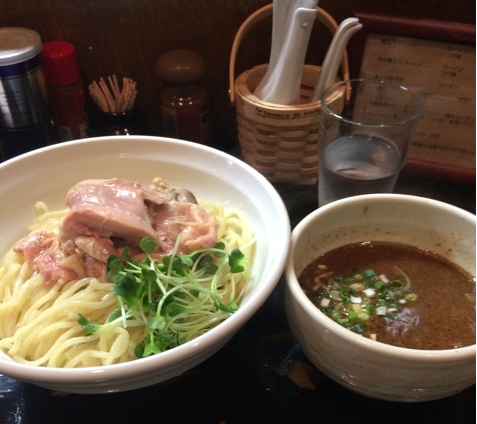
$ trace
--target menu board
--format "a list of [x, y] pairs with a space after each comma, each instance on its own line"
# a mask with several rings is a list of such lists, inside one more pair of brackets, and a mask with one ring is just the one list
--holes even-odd
[[418, 23], [414, 21], [407, 22], [408, 35], [402, 25], [395, 25], [393, 30], [393, 19], [388, 20], [388, 25], [384, 31], [379, 24], [373, 29], [373, 22], [384, 23], [382, 16], [377, 22], [367, 15], [364, 19], [360, 19], [366, 29], [362, 47], [359, 69], [356, 76], [377, 79], [405, 86], [420, 94], [424, 113], [416, 126], [409, 153], [409, 166], [460, 179], [475, 179], [476, 149], [476, 70], [475, 26], [473, 26], [473, 45], [466, 42], [472, 40], [472, 28], [465, 38], [455, 36], [456, 32], [449, 32], [449, 36], [443, 37], [442, 25], [435, 24], [441, 32], [438, 38], [445, 39], [431, 39], [433, 26], [426, 20], [425, 33], [421, 34]]

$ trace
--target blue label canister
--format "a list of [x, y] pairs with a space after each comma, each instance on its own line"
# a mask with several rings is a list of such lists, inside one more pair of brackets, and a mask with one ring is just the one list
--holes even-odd
[[49, 144], [54, 143], [54, 132], [42, 69], [41, 56], [42, 44], [40, 34], [30, 29], [15, 27], [0, 28], [0, 139], [4, 160]]

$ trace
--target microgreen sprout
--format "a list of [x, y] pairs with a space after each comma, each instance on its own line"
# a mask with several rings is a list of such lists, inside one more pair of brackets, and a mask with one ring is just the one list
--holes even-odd
[[151, 257], [157, 243], [152, 240], [144, 237], [139, 246], [146, 255], [139, 261], [130, 256], [128, 248], [123, 249], [121, 259], [113, 254], [108, 258], [106, 266], [108, 280], [115, 284], [113, 290], [118, 299], [118, 308], [110, 315], [108, 322], [101, 324], [90, 321], [80, 313], [77, 321], [88, 335], [97, 332], [110, 325], [121, 325], [126, 328], [130, 322], [141, 322], [145, 329], [143, 341], [135, 347], [135, 356], [144, 357], [159, 353], [177, 346], [206, 332], [227, 318], [237, 310], [237, 302], [223, 284], [224, 276], [229, 274], [248, 273], [250, 264], [239, 249], [235, 249], [228, 253], [223, 242], [218, 242], [213, 248], [197, 250], [186, 255], [171, 254], [158, 259]]

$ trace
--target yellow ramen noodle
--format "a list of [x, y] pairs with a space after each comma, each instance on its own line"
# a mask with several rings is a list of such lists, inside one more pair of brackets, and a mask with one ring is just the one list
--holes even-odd
[[[97, 333], [87, 334], [77, 321], [78, 314], [82, 314], [92, 321], [104, 324], [108, 317], [118, 306], [118, 299], [113, 292], [113, 283], [102, 283], [94, 278], [86, 278], [45, 287], [43, 278], [39, 273], [34, 271], [24, 262], [23, 255], [15, 252], [11, 249], [6, 255], [0, 271], [0, 348], [16, 361], [25, 364], [53, 367], [81, 367], [114, 364], [136, 359], [134, 349], [144, 336], [144, 325], [134, 320], [127, 320], [127, 329], [120, 325], [109, 326]], [[221, 204], [199, 202], [203, 207], [218, 220], [218, 240], [224, 242], [227, 252], [239, 247], [246, 258], [253, 258], [254, 235], [251, 227], [241, 211], [237, 209], [225, 210]], [[234, 274], [228, 273], [218, 288], [223, 299], [235, 299], [238, 304], [243, 296], [246, 284], [250, 276], [246, 273]], [[39, 202], [36, 206], [37, 216], [33, 225], [28, 229], [32, 232], [39, 230], [58, 231], [61, 220], [67, 210], [50, 212], [44, 203]], [[189, 338], [198, 336], [191, 334]]]

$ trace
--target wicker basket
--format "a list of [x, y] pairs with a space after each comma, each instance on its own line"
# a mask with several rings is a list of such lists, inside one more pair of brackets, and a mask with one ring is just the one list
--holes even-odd
[[[240, 149], [245, 161], [261, 173], [271, 182], [284, 183], [295, 183], [309, 185], [315, 184], [317, 180], [318, 166], [317, 145], [320, 133], [321, 102], [307, 102], [312, 93], [321, 69], [319, 66], [305, 65], [302, 72], [301, 91], [302, 102], [297, 105], [279, 105], [262, 101], [252, 94], [267, 71], [268, 64], [259, 65], [241, 74], [235, 80], [235, 59], [241, 40], [249, 28], [273, 12], [273, 5], [270, 4], [258, 10], [243, 23], [236, 35], [232, 49], [229, 72], [230, 98], [236, 109]], [[317, 7], [317, 20], [323, 23], [333, 34], [339, 26], [328, 13]], [[344, 92], [336, 92], [329, 102], [334, 110], [339, 111], [343, 106]], [[344, 55], [341, 66], [342, 79], [349, 79], [348, 57]]]

